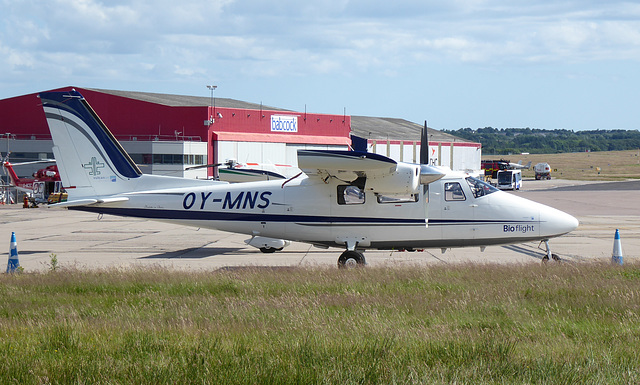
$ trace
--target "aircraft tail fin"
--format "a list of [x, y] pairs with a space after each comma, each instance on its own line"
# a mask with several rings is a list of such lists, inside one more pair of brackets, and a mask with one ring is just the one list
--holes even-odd
[[69, 195], [67, 206], [82, 206], [96, 204], [111, 204], [128, 201], [122, 194], [130, 192], [201, 186], [227, 182], [221, 182], [156, 175], [144, 175], [114, 136], [79, 92], [73, 90], [69, 91], [46, 92], [39, 94], [54, 144], [53, 150], [63, 186]]
[[13, 186], [18, 186], [20, 180], [16, 173], [15, 172], [11, 163], [5, 160], [2, 165], [3, 165], [9, 176], [10, 180], [10, 184]]
[[64, 187], [74, 199], [114, 194], [132, 189], [130, 185], [143, 175], [140, 170], [80, 93], [73, 90], [62, 92], [46, 92], [39, 94], [54, 144], [53, 150]]

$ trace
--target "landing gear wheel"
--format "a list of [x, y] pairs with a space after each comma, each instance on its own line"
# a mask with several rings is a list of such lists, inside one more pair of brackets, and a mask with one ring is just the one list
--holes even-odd
[[366, 263], [364, 255], [362, 253], [355, 251], [351, 251], [347, 250], [341, 254], [338, 260], [338, 268], [350, 268], [364, 266]]
[[263, 253], [275, 253], [276, 251], [280, 251], [284, 248], [277, 248], [265, 247], [261, 247], [259, 250]]
[[[542, 263], [546, 263], [551, 259], [557, 262], [561, 262], [562, 261], [560, 257], [556, 254], [551, 252], [548, 240], [542, 240], [541, 245], [543, 241], [545, 245], [545, 254], [542, 259]], [[540, 248], [540, 244], [538, 247]]]

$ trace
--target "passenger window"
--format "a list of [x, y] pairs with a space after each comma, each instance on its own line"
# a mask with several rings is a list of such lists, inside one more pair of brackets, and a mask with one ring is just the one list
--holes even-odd
[[409, 194], [405, 195], [395, 195], [389, 196], [381, 195], [377, 195], [377, 201], [382, 204], [389, 203], [411, 203], [418, 202], [419, 198], [419, 194]]
[[456, 182], [452, 182], [448, 183], [445, 183], [445, 201], [465, 201], [465, 196], [460, 183]]
[[352, 185], [341, 185], [337, 187], [338, 191], [337, 197], [338, 199], [338, 204], [342, 205], [365, 204], [365, 193], [357, 187]]

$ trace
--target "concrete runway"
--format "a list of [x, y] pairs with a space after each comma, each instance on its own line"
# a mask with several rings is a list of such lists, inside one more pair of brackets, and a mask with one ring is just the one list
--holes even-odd
[[[16, 233], [20, 263], [26, 271], [41, 271], [49, 269], [52, 254], [56, 254], [60, 267], [97, 268], [144, 266], [158, 266], [178, 269], [207, 270], [239, 266], [311, 266], [334, 267], [342, 250], [338, 248], [323, 250], [298, 242], [276, 254], [264, 254], [243, 242], [248, 236], [210, 230], [192, 228], [145, 220], [105, 216], [99, 220], [96, 214], [42, 207], [37, 209], [23, 209], [22, 205], [0, 206], [0, 240], [7, 240], [0, 267], [4, 271], [9, 252], [11, 231]], [[547, 181], [526, 180], [523, 189], [514, 194], [563, 210], [579, 219], [581, 225], [574, 232], [550, 241], [552, 251], [568, 262], [610, 261], [615, 229], [620, 229], [622, 245], [625, 263], [636, 262], [640, 256], [640, 181], [599, 183], [558, 180]], [[369, 251], [365, 253], [369, 266], [407, 266], [431, 264], [474, 263], [540, 263], [544, 251], [538, 249], [538, 241], [523, 244], [487, 247], [483, 253], [478, 247], [448, 250], [443, 254], [440, 249], [431, 249], [423, 252]]]

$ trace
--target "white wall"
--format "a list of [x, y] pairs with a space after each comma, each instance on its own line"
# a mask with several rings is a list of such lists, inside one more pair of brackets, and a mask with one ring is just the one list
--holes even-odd
[[[441, 145], [429, 145], [429, 156], [433, 164], [451, 168], [452, 170], [461, 171], [475, 172], [481, 169], [481, 149], [476, 147], [458, 146], [453, 146], [453, 165], [452, 162], [452, 156], [451, 147], [449, 143]], [[402, 145], [398, 144], [388, 144], [386, 140], [376, 141], [375, 152], [370, 144], [368, 150], [378, 154], [388, 156], [397, 161], [412, 163], [419, 161], [420, 145], [416, 143], [415, 150], [415, 161], [414, 158], [414, 150], [413, 142], [404, 142]], [[402, 151], [402, 158], [400, 155]]]
[[264, 142], [250, 142], [218, 141], [218, 147], [217, 162], [224, 162], [230, 159], [234, 159], [241, 163], [283, 164], [297, 167], [297, 149], [313, 149], [326, 150], [330, 149], [337, 150], [347, 150], [348, 146], [326, 145], [300, 144], [270, 143]]

